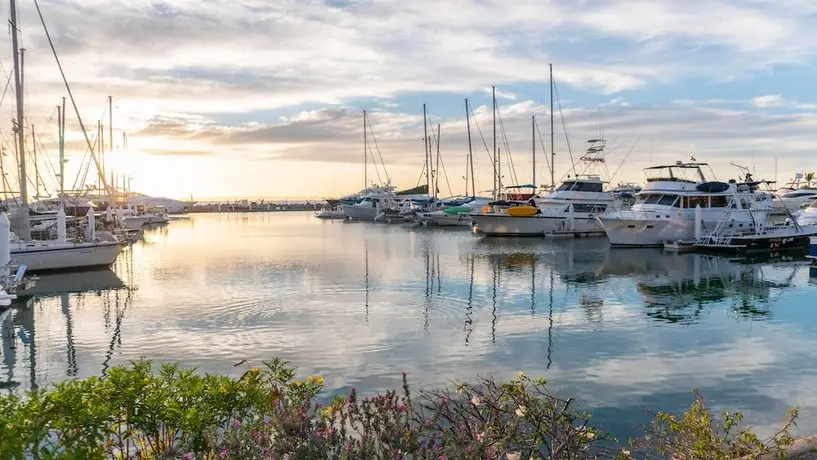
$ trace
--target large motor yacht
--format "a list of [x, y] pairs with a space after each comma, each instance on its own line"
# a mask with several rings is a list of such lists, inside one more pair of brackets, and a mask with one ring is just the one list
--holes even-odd
[[[700, 207], [700, 222], [703, 230], [711, 230], [723, 220], [724, 214], [728, 209], [731, 197], [736, 196], [742, 208], [749, 209], [756, 199], [752, 187], [732, 182], [707, 181], [702, 168], [709, 168], [707, 163], [687, 162], [680, 161], [673, 164], [646, 168], [647, 182], [641, 191], [636, 194], [636, 201], [630, 209], [609, 211], [598, 217], [612, 245], [639, 247], [662, 246], [667, 241], [690, 241], [695, 239], [695, 218], [696, 208]], [[731, 228], [748, 230], [757, 226], [756, 217], [753, 213], [732, 213], [726, 225]]]

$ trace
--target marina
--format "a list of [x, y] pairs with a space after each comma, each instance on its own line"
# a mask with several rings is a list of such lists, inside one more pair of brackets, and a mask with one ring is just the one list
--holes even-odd
[[[644, 6], [561, 1], [495, 7], [474, 0], [429, 6], [403, 2], [192, 2], [168, 1], [129, 5], [7, 0], [8, 38], [0, 69], [6, 81], [0, 104], [7, 116], [0, 127], [0, 408], [0, 458], [100, 457], [111, 458], [353, 458], [521, 460], [567, 458], [619, 458], [752, 458], [795, 437], [817, 439], [817, 337], [817, 160], [814, 155], [817, 105], [801, 83], [808, 80], [814, 12], [802, 5], [729, 4], [683, 9], [664, 1]], [[758, 447], [750, 434], [720, 436], [733, 427], [731, 417], [769, 442]], [[670, 448], [638, 444], [673, 441], [679, 433], [690, 438]], [[724, 428], [706, 417], [725, 414]]]
[[[740, 408], [760, 426], [773, 426], [792, 404], [802, 408], [802, 424], [817, 423], [817, 403], [799, 388], [817, 376], [811, 364], [817, 357], [809, 331], [817, 316], [811, 304], [817, 285], [810, 283], [808, 259], [743, 260], [697, 254], [669, 254], [659, 249], [615, 250], [602, 238], [555, 240], [544, 238], [489, 238], [443, 228], [409, 227], [316, 219], [311, 212], [277, 213], [198, 214], [144, 232], [144, 240], [124, 248], [111, 268], [89, 272], [39, 275], [35, 288], [4, 313], [0, 386], [18, 392], [62, 380], [104, 374], [111, 366], [144, 356], [159, 361], [181, 361], [204, 372], [242, 373], [232, 366], [243, 358], [255, 362], [275, 356], [290, 360], [309, 375], [325, 375], [329, 394], [354, 386], [364, 393], [400, 386], [400, 372], [408, 372], [413, 386], [432, 386], [489, 373], [505, 378], [521, 371], [541, 376], [581, 397], [603, 426], [625, 437], [650, 417], [645, 407], [682, 408], [692, 387], [708, 393], [716, 407]], [[212, 240], [225, 233], [234, 236], [214, 246]]]

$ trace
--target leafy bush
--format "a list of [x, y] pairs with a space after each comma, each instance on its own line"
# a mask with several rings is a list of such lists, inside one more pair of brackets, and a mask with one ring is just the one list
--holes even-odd
[[701, 395], [696, 392], [694, 401], [689, 410], [680, 416], [662, 412], [657, 413], [646, 436], [632, 442], [633, 446], [643, 451], [652, 452], [682, 460], [711, 460], [754, 459], [766, 454], [775, 454], [780, 458], [794, 440], [789, 430], [795, 425], [799, 413], [796, 409], [790, 410], [788, 417], [781, 429], [767, 439], [762, 440], [748, 427], [742, 426], [743, 414], [739, 412], [723, 412], [720, 419], [712, 415]]
[[[533, 380], [521, 373], [517, 379], [501, 384], [488, 377], [452, 388], [411, 393], [404, 374], [402, 389], [360, 399], [354, 390], [324, 406], [316, 401], [324, 382], [320, 375], [297, 380], [293, 367], [280, 360], [273, 360], [261, 368], [250, 368], [239, 379], [220, 375], [200, 375], [175, 365], [161, 365], [155, 373], [150, 361], [136, 361], [130, 367], [114, 367], [107, 376], [58, 383], [53, 389], [29, 392], [24, 399], [13, 395], [0, 396], [0, 459], [24, 458], [233, 459], [505, 459], [509, 460], [552, 459], [634, 458], [628, 449], [616, 447], [616, 442], [590, 423], [589, 415], [576, 409], [573, 399], [563, 399], [549, 392], [543, 380]], [[781, 431], [763, 442], [747, 428], [738, 428], [743, 417], [738, 413], [724, 413], [722, 422], [714, 420], [699, 396], [688, 412], [680, 417], [659, 412], [646, 437], [633, 441], [629, 449], [683, 459], [733, 459], [781, 449], [792, 442], [788, 429], [795, 423], [796, 411]]]

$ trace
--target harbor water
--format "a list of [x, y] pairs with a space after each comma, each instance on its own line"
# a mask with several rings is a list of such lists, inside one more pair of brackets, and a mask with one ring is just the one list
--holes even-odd
[[414, 388], [437, 386], [483, 374], [509, 379], [521, 371], [544, 379], [567, 396], [575, 396], [601, 426], [624, 440], [650, 420], [650, 411], [684, 409], [696, 388], [718, 409], [742, 410], [749, 421], [765, 433], [784, 419], [788, 407], [800, 407], [804, 430], [817, 428], [817, 301], [817, 284], [810, 280], [807, 260], [748, 261], [690, 254], [671, 254], [656, 250], [610, 249], [605, 238], [559, 240], [484, 238], [467, 231], [317, 220], [309, 212], [193, 215], [145, 232], [144, 240], [126, 248], [111, 270], [40, 276], [34, 297], [0, 315], [2, 354], [0, 361], [0, 392], [20, 392], [62, 380], [104, 374], [110, 367], [143, 357], [158, 361], [176, 361], [204, 372], [242, 373], [233, 365], [244, 359], [253, 364], [277, 356], [293, 362], [303, 374], [324, 375], [329, 395], [355, 388], [364, 393], [399, 387], [403, 371]]

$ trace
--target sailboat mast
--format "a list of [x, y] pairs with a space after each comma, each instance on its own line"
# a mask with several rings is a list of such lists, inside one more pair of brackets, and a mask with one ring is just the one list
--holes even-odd
[[536, 188], [536, 147], [535, 143], [536, 139], [535, 132], [535, 115], [532, 115], [532, 174], [532, 185]]
[[[473, 164], [473, 157], [471, 137], [470, 124], [470, 113], [469, 100], [465, 98], [466, 112], [467, 131], [468, 139], [468, 145], [469, 151], [468, 160], [470, 171], [472, 196], [476, 196], [475, 183], [474, 171]], [[466, 196], [467, 194], [467, 179], [466, 181]]]
[[492, 102], [493, 124], [493, 142], [494, 170], [494, 184], [493, 191], [494, 199], [497, 199], [498, 194], [498, 190], [497, 186], [498, 182], [498, 170], [497, 166], [498, 162], [498, 158], [496, 144], [496, 105], [495, 86], [492, 86]]
[[368, 189], [367, 168], [367, 157], [368, 153], [367, 140], [367, 114], [366, 110], [363, 110], [363, 120], [364, 152], [364, 194], [366, 194]]
[[427, 127], [427, 110], [425, 102], [423, 105], [423, 117], [424, 139], [424, 151], [426, 167], [427, 190], [427, 194], [431, 195], [431, 175], [430, 166], [431, 168], [430, 160], [428, 144]]
[[60, 192], [61, 198], [64, 194], [64, 169], [65, 165], [64, 150], [64, 129], [65, 119], [64, 121], [65, 113], [65, 99], [63, 96], [62, 101], [62, 106], [57, 106], [58, 118], [58, 132], [59, 154], [59, 170]]
[[439, 190], [439, 178], [440, 156], [440, 125], [439, 122], [437, 127], [436, 142], [436, 160], [435, 173], [434, 196], [436, 200], [437, 194]]
[[551, 163], [550, 167], [551, 171], [551, 191], [555, 190], [555, 176], [554, 172], [555, 168], [555, 158], [554, 135], [554, 122], [553, 99], [554, 92], [553, 81], [553, 77], [552, 64], [553, 63], [549, 64], [550, 84], [550, 128], [551, 150]]
[[29, 209], [27, 192], [25, 150], [23, 121], [24, 123], [24, 97], [22, 85], [23, 79], [18, 38], [16, 0], [10, 0], [10, 18], [12, 33], [12, 40], [16, 101], [17, 106], [16, 115], [16, 130], [20, 169], [20, 191], [21, 199], [19, 221], [18, 236], [23, 240], [31, 240], [30, 228]]
[[[114, 149], [113, 124], [113, 115], [112, 96], [108, 95], [109, 115], [109, 153], [113, 153]], [[111, 178], [112, 186], [114, 181], [113, 177], [114, 175], [112, 167], [111, 170]], [[116, 190], [114, 186], [114, 193], [116, 193]]]
[[35, 129], [35, 127], [32, 123], [31, 128], [31, 133], [33, 149], [33, 158], [35, 173], [35, 198], [39, 198], [40, 194], [40, 177], [38, 169], [38, 164], [37, 151]]

